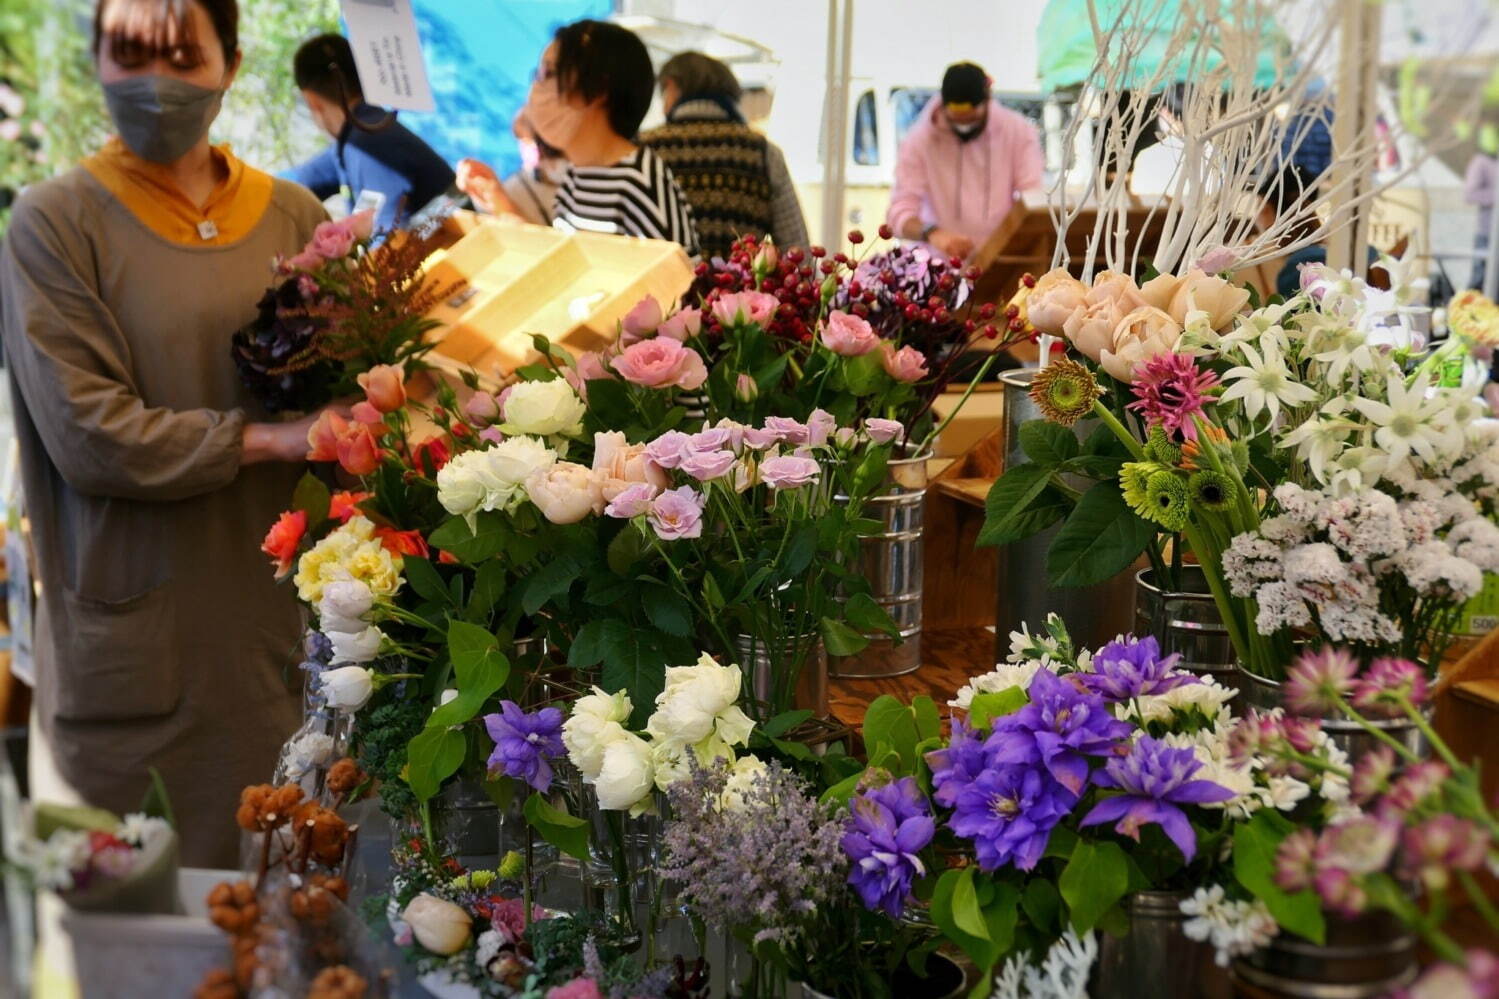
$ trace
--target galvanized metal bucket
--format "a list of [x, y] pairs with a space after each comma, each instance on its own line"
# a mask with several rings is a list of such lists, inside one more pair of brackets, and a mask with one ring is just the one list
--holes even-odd
[[880, 678], [909, 674], [920, 667], [923, 608], [924, 516], [930, 452], [890, 460], [886, 487], [865, 503], [864, 516], [882, 523], [880, 533], [861, 539], [859, 568], [870, 586], [873, 599], [892, 616], [899, 630], [900, 642], [881, 634], [865, 634], [871, 643], [859, 654], [831, 659], [832, 675], [842, 678]]
[[1182, 929], [1184, 917], [1178, 906], [1188, 893], [1181, 891], [1147, 891], [1133, 894], [1125, 902], [1131, 925], [1125, 935], [1100, 934], [1099, 954], [1089, 981], [1088, 995], [1094, 999], [1160, 999], [1164, 997], [1192, 997], [1196, 999], [1228, 999], [1232, 988], [1227, 970], [1216, 966], [1212, 945], [1187, 938]]
[[1143, 569], [1135, 575], [1135, 619], [1134, 632], [1137, 636], [1150, 635], [1156, 638], [1163, 654], [1181, 654], [1180, 668], [1202, 675], [1211, 676], [1227, 685], [1233, 685], [1237, 667], [1237, 657], [1228, 631], [1207, 585], [1203, 570], [1197, 565], [1182, 565], [1175, 589], [1168, 589], [1157, 584], [1155, 569]]
[[[1128, 570], [1102, 583], [1086, 587], [1054, 588], [1047, 585], [1045, 568], [1048, 550], [1061, 525], [1054, 525], [1044, 531], [998, 549], [998, 588], [996, 614], [996, 660], [1003, 659], [1009, 650], [1008, 634], [1025, 624], [1037, 629], [1051, 612], [1062, 615], [1077, 646], [1093, 649], [1132, 629], [1134, 577]], [[1021, 424], [1044, 416], [1028, 396], [1035, 369], [1023, 369], [1002, 373], [999, 379], [1004, 386], [1005, 470], [1026, 460], [1019, 441]], [[1080, 439], [1092, 430], [1094, 421], [1080, 421], [1074, 428]]]
[[1232, 977], [1259, 995], [1289, 999], [1372, 999], [1389, 995], [1412, 983], [1418, 971], [1414, 937], [1388, 912], [1376, 911], [1349, 920], [1328, 915], [1326, 944], [1318, 945], [1285, 931], [1264, 948], [1234, 963]]
[[801, 660], [791, 707], [812, 710], [819, 719], [829, 715], [828, 681], [829, 661], [821, 638], [812, 635], [782, 639], [781, 654], [773, 656], [767, 646], [754, 636], [741, 634], [734, 637], [742, 671], [750, 678], [751, 690], [756, 700], [773, 706], [777, 693], [775, 678], [776, 661], [780, 661], [782, 669], [795, 666], [790, 662], [800, 649]]
[[[1355, 761], [1382, 745], [1380, 740], [1346, 717], [1329, 717], [1321, 719], [1321, 726], [1333, 743], [1348, 754], [1350, 761]], [[1247, 706], [1268, 709], [1282, 706], [1281, 683], [1260, 677], [1238, 666], [1238, 685], [1241, 691], [1240, 697]], [[1375, 720], [1370, 723], [1400, 742], [1417, 755], [1426, 756], [1429, 749], [1419, 729], [1410, 720], [1400, 719]]]

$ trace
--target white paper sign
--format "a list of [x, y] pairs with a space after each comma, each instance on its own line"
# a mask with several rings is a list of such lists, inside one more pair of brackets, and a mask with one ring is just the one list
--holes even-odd
[[408, 111], [434, 111], [435, 107], [424, 63], [411, 0], [340, 0], [341, 9], [347, 28], [365, 100], [374, 105]]

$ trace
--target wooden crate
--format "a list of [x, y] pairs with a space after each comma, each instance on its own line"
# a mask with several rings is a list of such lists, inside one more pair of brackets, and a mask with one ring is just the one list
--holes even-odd
[[464, 289], [428, 313], [441, 324], [431, 335], [438, 341], [430, 360], [449, 369], [473, 367], [484, 378], [501, 382], [521, 366], [539, 358], [531, 343], [537, 333], [575, 353], [600, 349], [615, 341], [620, 319], [647, 294], [668, 306], [688, 290], [694, 274], [682, 247], [670, 242], [591, 233], [564, 233], [553, 229], [459, 213], [444, 225], [453, 242], [430, 257], [425, 268], [432, 281], [462, 285]]

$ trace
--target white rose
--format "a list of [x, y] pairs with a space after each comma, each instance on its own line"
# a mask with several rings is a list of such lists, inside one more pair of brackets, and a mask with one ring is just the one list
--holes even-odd
[[321, 691], [329, 707], [335, 710], [357, 711], [367, 703], [373, 692], [373, 681], [371, 672], [362, 666], [347, 666], [322, 672], [320, 679]]
[[612, 811], [631, 810], [649, 796], [654, 786], [654, 773], [651, 747], [646, 741], [631, 733], [625, 732], [605, 746], [601, 768], [594, 782], [600, 809]]
[[419, 944], [432, 953], [445, 956], [455, 954], [468, 944], [473, 918], [463, 909], [454, 903], [423, 893], [412, 899], [402, 914], [402, 919], [410, 928]]
[[581, 697], [574, 703], [569, 717], [563, 724], [563, 741], [572, 761], [587, 780], [596, 780], [603, 765], [604, 751], [610, 743], [626, 734], [621, 723], [629, 718], [632, 708], [629, 698], [623, 691], [610, 695], [594, 686], [593, 693]]
[[364, 617], [372, 610], [375, 596], [364, 581], [351, 579], [331, 582], [324, 585], [321, 599], [318, 604], [318, 615], [324, 631], [360, 632], [364, 629]]
[[765, 763], [753, 755], [747, 755], [736, 760], [730, 772], [720, 799], [720, 807], [728, 811], [737, 811], [743, 808], [747, 797], [766, 770]]
[[347, 663], [360, 664], [370, 662], [378, 656], [385, 635], [376, 626], [369, 626], [360, 631], [354, 632], [325, 631], [332, 647], [332, 661], [337, 664]]
[[721, 716], [728, 731], [721, 734], [727, 743], [743, 742], [748, 736], [747, 720], [735, 705], [740, 692], [741, 674], [737, 666], [721, 666], [710, 657], [705, 656], [692, 666], [666, 668], [665, 687], [656, 700], [656, 708], [647, 725], [647, 731], [657, 739], [674, 740], [686, 744], [698, 743], [712, 735]]
[[505, 421], [500, 427], [502, 432], [509, 434], [546, 436], [557, 434], [576, 437], [581, 432], [586, 406], [573, 388], [564, 379], [559, 378], [549, 381], [521, 382], [513, 385], [505, 396], [503, 416]]
[[474, 514], [483, 504], [487, 491], [481, 472], [485, 460], [483, 451], [468, 451], [454, 456], [437, 474], [438, 500], [450, 514], [468, 516]]
[[579, 464], [571, 462], [558, 462], [548, 468], [535, 471], [524, 481], [527, 495], [549, 521], [555, 524], [570, 524], [579, 522], [592, 513], [602, 511], [601, 493], [591, 470]]
[[286, 778], [296, 781], [316, 768], [325, 764], [332, 758], [335, 746], [332, 736], [321, 732], [307, 732], [290, 741], [286, 747], [284, 766]]
[[483, 478], [487, 492], [482, 506], [484, 510], [513, 509], [525, 498], [524, 483], [534, 472], [547, 470], [557, 461], [557, 453], [536, 438], [522, 436], [508, 438], [494, 447], [481, 453], [484, 457]]
[[692, 773], [691, 754], [696, 756], [699, 766], [705, 769], [711, 768], [718, 759], [725, 759], [733, 763], [734, 754], [731, 748], [716, 734], [691, 747], [674, 740], [655, 741], [652, 745], [652, 761], [655, 773], [655, 782], [658, 789], [665, 791], [678, 782], [690, 779]]

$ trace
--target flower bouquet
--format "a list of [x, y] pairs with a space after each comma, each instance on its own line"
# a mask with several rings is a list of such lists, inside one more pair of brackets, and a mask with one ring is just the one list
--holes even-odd
[[[1279, 680], [1290, 660], [1292, 640], [1353, 643], [1363, 659], [1406, 655], [1436, 669], [1461, 609], [1496, 565], [1493, 497], [1499, 478], [1494, 449], [1499, 436], [1471, 387], [1442, 386], [1440, 374], [1474, 345], [1460, 337], [1429, 351], [1399, 319], [1395, 298], [1323, 269], [1307, 268], [1302, 295], [1240, 315], [1226, 285], [1206, 276], [1154, 279], [1137, 294], [1176, 283], [1173, 302], [1184, 310], [1181, 323], [1136, 306], [1136, 326], [1120, 322], [1109, 339], [1100, 333], [1113, 313], [1106, 301], [1063, 274], [1044, 277], [1026, 299], [1027, 316], [1043, 330], [1062, 332], [1090, 363], [1061, 359], [1038, 374], [1031, 393], [1052, 422], [1027, 424], [1022, 439], [1032, 460], [1007, 472], [991, 493], [984, 542], [1007, 543], [1067, 516], [1047, 566], [1056, 584], [1090, 582], [1124, 567], [1143, 549], [1167, 580], [1166, 547], [1178, 565], [1184, 542], [1202, 568], [1243, 665], [1259, 677]], [[1102, 425], [1080, 446], [1064, 426], [1091, 414]], [[1082, 538], [1107, 537], [1106, 558], [1081, 559]], [[1130, 300], [1133, 285], [1120, 275], [1107, 275], [1109, 292]], [[1212, 309], [1197, 308], [1193, 282], [1219, 297]], [[1079, 497], [1069, 475], [1090, 475], [1098, 481]], [[1097, 327], [1087, 324], [1097, 310], [1106, 314]]]
[[147, 914], [174, 914], [183, 911], [178, 892], [177, 838], [168, 818], [139, 811], [120, 818], [103, 810], [40, 803], [33, 807], [31, 835], [21, 841], [17, 864], [38, 888], [56, 892], [71, 909], [95, 912]]
[[438, 302], [452, 295], [456, 289], [436, 287], [426, 280], [421, 266], [435, 248], [430, 237], [401, 233], [377, 247], [370, 245], [372, 212], [360, 212], [338, 222], [323, 222], [302, 252], [275, 263], [276, 280], [257, 305], [257, 318], [233, 335], [231, 352], [243, 383], [268, 412], [309, 411], [356, 391], [356, 378], [379, 365], [398, 365], [412, 373], [431, 346], [422, 337], [437, 323], [422, 317]]

